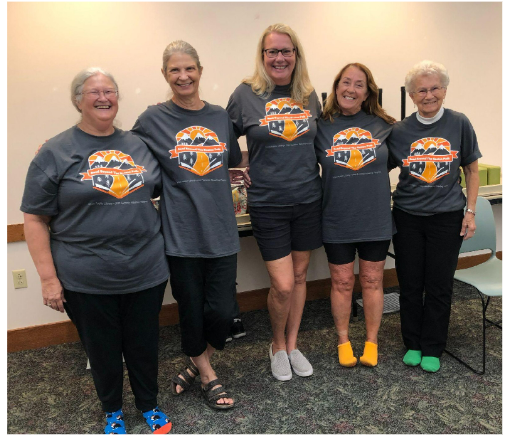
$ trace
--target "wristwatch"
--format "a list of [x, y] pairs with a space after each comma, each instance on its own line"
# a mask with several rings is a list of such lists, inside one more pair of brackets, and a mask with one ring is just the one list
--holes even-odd
[[473, 216], [477, 215], [476, 214], [475, 211], [471, 210], [473, 209], [468, 208], [467, 210], [466, 208], [466, 213], [468, 212], [474, 215]]

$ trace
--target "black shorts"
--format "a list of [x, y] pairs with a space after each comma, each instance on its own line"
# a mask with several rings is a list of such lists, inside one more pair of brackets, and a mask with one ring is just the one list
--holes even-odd
[[385, 260], [387, 256], [388, 250], [391, 240], [383, 240], [381, 241], [355, 242], [351, 243], [324, 243], [325, 249], [329, 263], [338, 265], [347, 264], [353, 262], [355, 258], [356, 249], [357, 250], [359, 258], [366, 261], [376, 262]]
[[293, 251], [308, 251], [316, 249], [322, 246], [322, 230], [321, 226], [322, 206], [322, 199], [311, 203], [280, 207], [268, 206], [250, 207], [250, 214], [252, 229], [264, 261], [271, 261], [285, 257]]

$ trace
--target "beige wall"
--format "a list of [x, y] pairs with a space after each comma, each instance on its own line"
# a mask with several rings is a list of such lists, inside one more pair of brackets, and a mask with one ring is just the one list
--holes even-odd
[[[78, 114], [70, 104], [68, 88], [73, 76], [81, 69], [90, 66], [100, 66], [111, 71], [119, 83], [122, 97], [118, 119], [123, 129], [129, 129], [146, 106], [166, 99], [167, 85], [160, 74], [162, 50], [172, 40], [183, 39], [191, 43], [199, 52], [204, 69], [201, 85], [201, 98], [225, 107], [229, 96], [242, 78], [252, 73], [257, 40], [265, 27], [276, 22], [285, 22], [295, 29], [302, 40], [312, 81], [318, 93], [329, 90], [334, 76], [345, 63], [358, 61], [367, 64], [374, 74], [378, 85], [384, 89], [383, 105], [391, 115], [400, 118], [400, 87], [409, 68], [415, 63], [426, 58], [444, 63], [449, 70], [451, 81], [445, 106], [465, 113], [474, 125], [486, 163], [501, 165], [502, 123], [501, 113], [502, 101], [502, 3], [268, 3], [8, 3], [8, 187], [7, 224], [22, 223], [22, 215], [19, 208], [26, 172], [38, 144], [66, 129], [78, 120]], [[38, 279], [24, 243], [8, 244], [8, 328], [16, 328], [67, 319], [42, 306]], [[242, 240], [242, 251], [239, 257], [239, 292], [268, 286], [268, 279], [254, 240], [250, 237]], [[313, 255], [309, 279], [328, 277], [325, 255], [321, 250]], [[29, 289], [13, 290], [10, 269], [27, 268]], [[412, 112], [412, 102], [407, 97], [408, 115]], [[168, 292], [164, 302], [172, 302]]]

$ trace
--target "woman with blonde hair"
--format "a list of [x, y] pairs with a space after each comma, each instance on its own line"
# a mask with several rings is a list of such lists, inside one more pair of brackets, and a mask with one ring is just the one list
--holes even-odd
[[383, 272], [386, 256], [393, 232], [390, 203], [391, 192], [387, 169], [388, 151], [386, 141], [395, 120], [382, 109], [378, 102], [378, 88], [368, 67], [359, 63], [349, 63], [336, 76], [319, 123], [315, 144], [317, 156], [322, 169], [323, 202], [322, 217], [323, 241], [328, 259], [332, 282], [331, 297], [332, 312], [338, 337], [338, 355], [340, 366], [354, 367], [357, 363], [348, 335], [352, 296], [355, 279], [354, 270], [355, 253], [359, 255], [359, 278], [361, 283], [366, 329], [366, 341], [360, 361], [365, 366], [374, 367], [378, 362], [378, 335], [383, 309]]
[[272, 374], [277, 380], [291, 380], [293, 370], [298, 376], [310, 376], [313, 372], [312, 366], [297, 348], [297, 338], [306, 296], [306, 276], [312, 250], [319, 248], [322, 244], [320, 220], [321, 214], [321, 185], [318, 166], [313, 145], [320, 113], [320, 104], [309, 79], [303, 48], [295, 32], [285, 24], [270, 25], [263, 33], [257, 47], [254, 74], [239, 85], [229, 99], [227, 110], [233, 123], [237, 138], [246, 134], [249, 156], [251, 185], [248, 189], [248, 201], [253, 232], [268, 270], [271, 285], [268, 297], [268, 306], [273, 333], [272, 342], [269, 349]]

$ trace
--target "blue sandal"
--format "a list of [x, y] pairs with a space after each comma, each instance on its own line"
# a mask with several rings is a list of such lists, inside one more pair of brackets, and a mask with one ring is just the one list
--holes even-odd
[[109, 412], [105, 413], [106, 415], [106, 421], [107, 423], [104, 429], [104, 434], [126, 434], [126, 430], [124, 422], [122, 408], [114, 412]]

